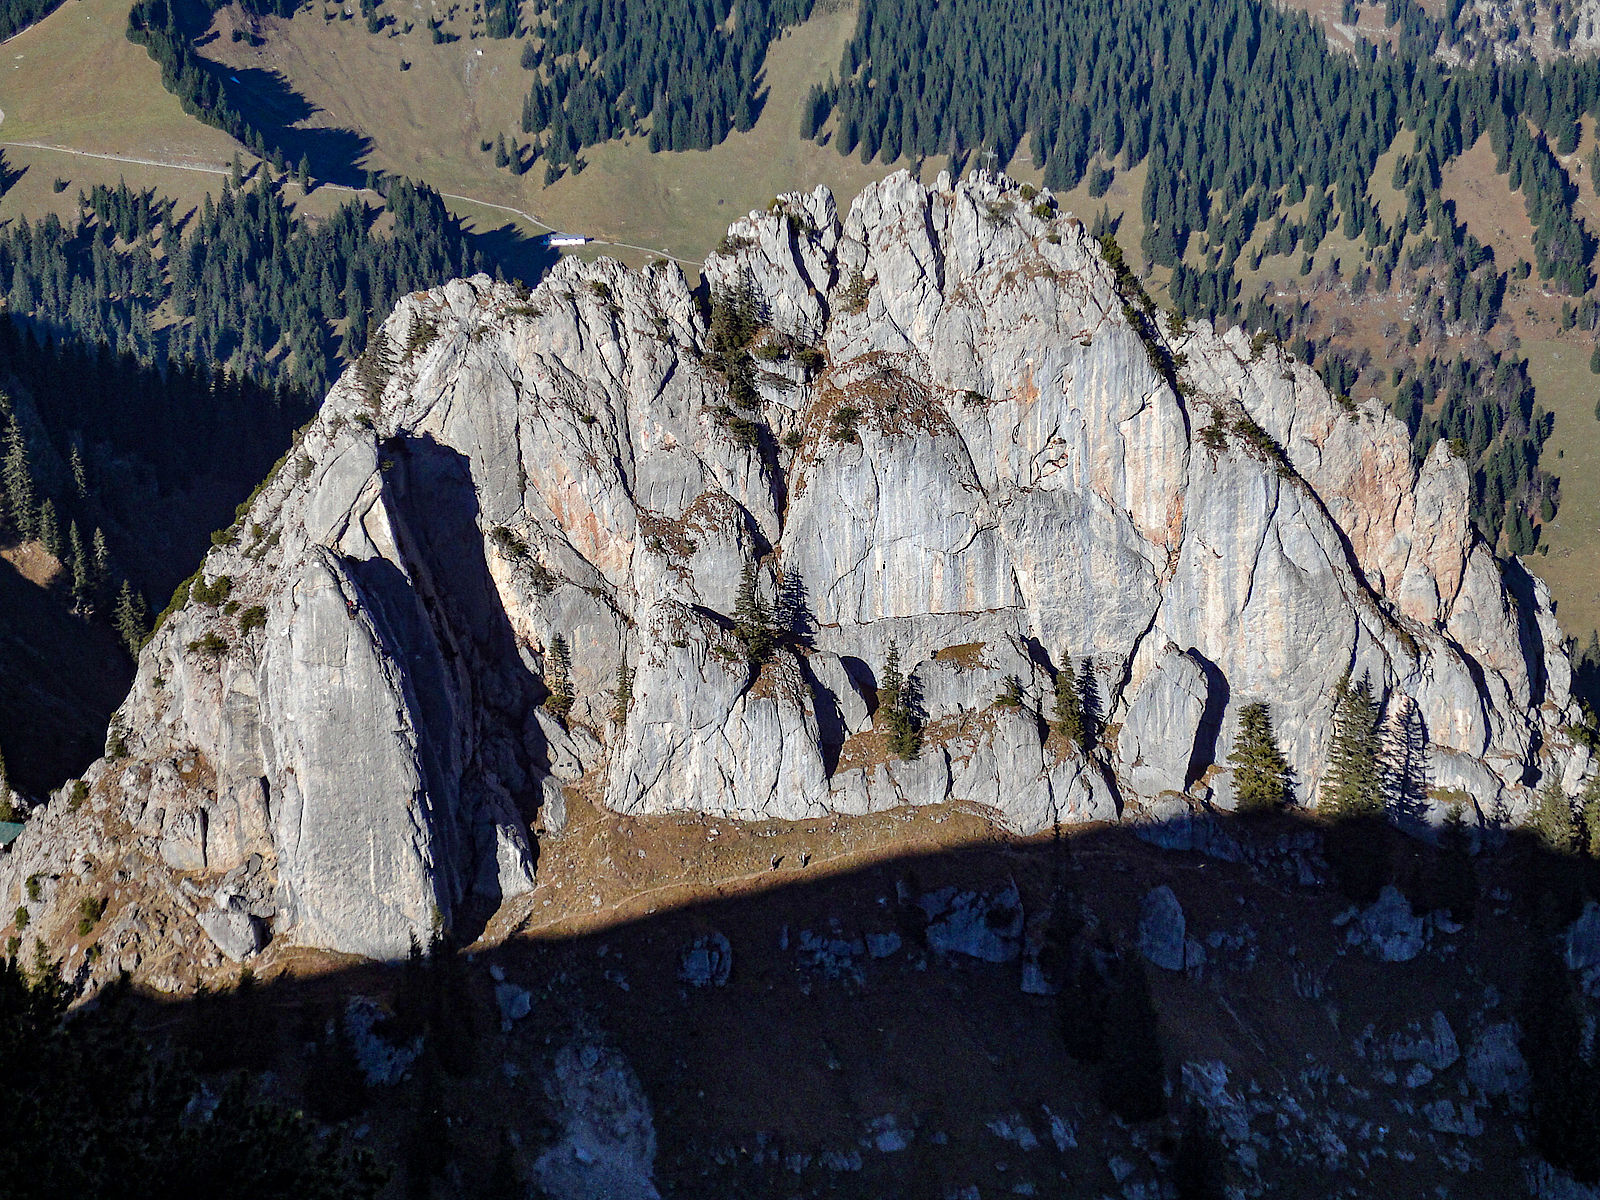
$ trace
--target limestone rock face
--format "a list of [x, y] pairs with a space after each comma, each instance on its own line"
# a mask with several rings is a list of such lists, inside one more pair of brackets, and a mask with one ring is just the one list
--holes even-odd
[[[0, 867], [0, 885], [66, 868], [64, 846], [113, 848], [204, 897], [247, 861], [259, 888], [250, 917], [278, 937], [363, 955], [396, 957], [439, 925], [466, 930], [533, 881], [537, 832], [559, 833], [565, 786], [584, 780], [612, 809], [640, 816], [686, 810], [778, 821], [958, 801], [985, 806], [1014, 831], [1227, 801], [1239, 709], [1265, 699], [1303, 804], [1313, 802], [1328, 749], [1335, 681], [1367, 673], [1387, 714], [1416, 713], [1433, 787], [1518, 812], [1545, 775], [1575, 781], [1589, 760], [1560, 730], [1574, 717], [1569, 666], [1543, 585], [1478, 541], [1467, 516], [1468, 473], [1442, 444], [1418, 466], [1405, 430], [1375, 402], [1338, 404], [1310, 369], [1238, 330], [1182, 329], [1140, 312], [1081, 223], [991, 174], [925, 187], [903, 173], [868, 188], [842, 219], [826, 191], [791, 196], [738, 222], [706, 267], [713, 319], [678, 269], [563, 260], [531, 294], [478, 277], [405, 298], [201, 572], [197, 585], [146, 646], [120, 723], [128, 757], [95, 765], [89, 805], [49, 804]], [[893, 648], [922, 728], [915, 759], [890, 754], [879, 697]], [[1053, 731], [1054, 676], [1070, 659], [1103, 735], [1086, 751]], [[751, 565], [777, 648], [752, 664], [736, 618], [741, 579]], [[186, 899], [173, 920], [208, 918], [224, 951], [243, 953], [258, 927]], [[730, 295], [755, 324], [748, 357], [720, 340]], [[554, 687], [571, 694], [563, 718], [543, 704]], [[565, 688], [553, 649], [558, 634], [568, 648]]]

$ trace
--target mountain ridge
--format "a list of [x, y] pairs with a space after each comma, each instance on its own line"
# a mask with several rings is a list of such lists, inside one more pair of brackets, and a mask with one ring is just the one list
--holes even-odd
[[[926, 188], [902, 173], [868, 188], [842, 220], [824, 188], [737, 221], [707, 268], [709, 319], [678, 267], [563, 261], [531, 295], [480, 277], [405, 298], [146, 648], [107, 757], [36, 816], [0, 869], [0, 885], [45, 880], [31, 917], [65, 945], [84, 879], [155, 879], [99, 936], [92, 978], [121, 968], [181, 983], [169, 966], [192, 921], [215, 943], [196, 960], [252, 957], [271, 939], [384, 958], [442, 928], [478, 929], [484, 913], [533, 887], [539, 840], [561, 835], [565, 788], [583, 782], [631, 817], [685, 811], [769, 822], [954, 802], [979, 805], [1022, 835], [1081, 820], [1174, 819], [1233, 803], [1228, 760], [1243, 705], [1268, 700], [1301, 803], [1311, 802], [1327, 756], [1333, 689], [1343, 675], [1369, 676], [1392, 722], [1414, 712], [1428, 738], [1427, 820], [1466, 800], [1482, 823], [1525, 812], [1545, 779], [1574, 791], [1591, 764], [1547, 590], [1512, 561], [1498, 563], [1467, 519], [1467, 469], [1443, 443], [1415, 466], [1406, 428], [1375, 404], [1337, 401], [1309, 368], [1246, 332], [1162, 320], [1087, 231], [1040, 193], [987, 173]], [[1105, 739], [1087, 754], [1047, 728], [1054, 671], [1082, 663], [1104, 700]], [[920, 700], [922, 753], [910, 762], [890, 753], [878, 697], [892, 646]], [[744, 581], [786, 609], [767, 661], [753, 663], [739, 612]]]

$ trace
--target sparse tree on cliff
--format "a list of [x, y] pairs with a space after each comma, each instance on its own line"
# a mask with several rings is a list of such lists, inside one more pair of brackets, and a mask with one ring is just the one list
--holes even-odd
[[571, 663], [568, 645], [564, 637], [559, 633], [552, 636], [546, 661], [545, 685], [549, 693], [544, 703], [545, 708], [560, 720], [564, 722], [572, 707], [574, 699], [570, 673]]
[[1544, 847], [1553, 853], [1567, 855], [1574, 853], [1578, 847], [1578, 828], [1573, 805], [1556, 779], [1552, 778], [1540, 792], [1528, 819], [1528, 825]]
[[1111, 1111], [1129, 1123], [1152, 1120], [1165, 1112], [1165, 1069], [1158, 1017], [1141, 958], [1130, 952], [1119, 966], [1115, 988], [1107, 1008], [1116, 1015], [1116, 1024], [1106, 1031], [1104, 1055], [1100, 1065], [1100, 1099]]
[[1318, 801], [1318, 811], [1335, 820], [1380, 816], [1383, 811], [1382, 745], [1378, 729], [1378, 709], [1368, 677], [1352, 685], [1348, 672], [1336, 685], [1333, 742]]
[[1234, 750], [1227, 756], [1234, 767], [1234, 788], [1237, 810], [1242, 813], [1273, 811], [1287, 803], [1291, 795], [1292, 772], [1275, 740], [1271, 722], [1270, 706], [1261, 700], [1244, 705], [1241, 711], [1239, 735]]
[[1063, 668], [1054, 678], [1054, 705], [1052, 730], [1081, 747], [1084, 742], [1084, 723], [1076, 676], [1070, 656], [1063, 656]]
[[776, 640], [772, 611], [760, 591], [757, 568], [755, 562], [747, 562], [742, 569], [740, 583], [736, 595], [733, 615], [736, 635], [744, 645], [750, 662], [758, 667], [771, 656]]
[[1101, 732], [1101, 702], [1092, 660], [1086, 658], [1078, 675], [1078, 708], [1082, 727], [1081, 742], [1085, 751], [1091, 750], [1099, 743]]
[[915, 704], [914, 687], [902, 672], [897, 641], [891, 640], [886, 659], [882, 684], [879, 689], [879, 710], [884, 716], [886, 744], [890, 752], [904, 760], [914, 760], [920, 752], [921, 732]]

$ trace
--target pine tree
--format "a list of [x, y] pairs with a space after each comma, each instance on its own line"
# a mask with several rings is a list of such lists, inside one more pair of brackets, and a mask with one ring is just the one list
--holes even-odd
[[1466, 824], [1464, 805], [1458, 801], [1448, 807], [1440, 832], [1438, 847], [1433, 857], [1429, 893], [1429, 907], [1447, 911], [1453, 920], [1462, 923], [1471, 920], [1475, 907], [1477, 892], [1476, 870], [1471, 855], [1471, 836]]
[[885, 720], [885, 739], [888, 750], [904, 761], [916, 760], [920, 752], [921, 734], [912, 683], [902, 673], [897, 641], [891, 639], [886, 659], [882, 684], [879, 689], [879, 709]]
[[560, 720], [564, 722], [572, 707], [574, 699], [570, 673], [571, 669], [570, 651], [565, 638], [558, 633], [552, 636], [549, 646], [544, 683], [549, 694], [544, 702], [544, 707]]
[[1396, 813], [1415, 817], [1425, 813], [1428, 801], [1426, 739], [1419, 706], [1410, 697], [1399, 697], [1400, 710], [1384, 735], [1381, 774], [1386, 801]]
[[1546, 927], [1534, 931], [1517, 1014], [1522, 1032], [1521, 1049], [1530, 1073], [1529, 1101], [1535, 1146], [1547, 1160], [1582, 1182], [1592, 1183], [1600, 1178], [1600, 1108], [1594, 1101], [1600, 1086], [1600, 1068], [1580, 1054], [1583, 1027], [1582, 1004], [1558, 948], [1559, 939], [1547, 917], [1538, 923]]
[[1384, 803], [1383, 783], [1381, 769], [1382, 747], [1378, 729], [1378, 709], [1367, 676], [1352, 686], [1348, 673], [1336, 685], [1335, 695], [1333, 740], [1319, 792], [1318, 811], [1335, 820], [1382, 815]]
[[1080, 747], [1084, 746], [1084, 725], [1081, 704], [1074, 670], [1070, 655], [1063, 656], [1063, 669], [1056, 674], [1054, 681], [1054, 707], [1052, 725], [1054, 731]]
[[749, 663], [759, 666], [771, 656], [776, 642], [772, 611], [761, 594], [756, 563], [747, 561], [742, 569], [740, 582], [736, 595], [733, 616], [736, 635], [745, 646]]
[[1572, 803], [1562, 790], [1559, 780], [1552, 778], [1540, 792], [1528, 817], [1527, 825], [1545, 848], [1553, 853], [1567, 855], [1574, 853], [1578, 844], [1578, 830]]
[[68, 556], [66, 565], [70, 575], [70, 591], [74, 605], [81, 608], [88, 604], [89, 598], [89, 563], [76, 522], [69, 522], [67, 545]]
[[113, 617], [113, 624], [120, 640], [131, 656], [136, 658], [144, 639], [148, 619], [146, 607], [142, 598], [133, 589], [130, 582], [125, 579], [117, 595]]
[[1205, 1108], [1197, 1101], [1191, 1101], [1187, 1109], [1183, 1127], [1173, 1162], [1173, 1174], [1177, 1200], [1223, 1200], [1227, 1196], [1225, 1164], [1225, 1152]]
[[7, 822], [17, 821], [18, 816], [3, 755], [0, 755], [0, 821]]
[[5, 496], [5, 516], [13, 528], [24, 538], [31, 538], [36, 534], [37, 504], [30, 456], [19, 423], [13, 419], [7, 432], [4, 459], [0, 467], [0, 481], [3, 485]]
[[632, 669], [625, 660], [619, 665], [613, 696], [612, 718], [619, 726], [625, 724], [632, 704], [634, 675]]
[[109, 591], [111, 578], [109, 549], [102, 528], [96, 527], [92, 536], [88, 565], [88, 585], [90, 593], [97, 601]]
[[38, 529], [38, 536], [40, 541], [51, 555], [60, 560], [65, 550], [65, 545], [62, 538], [57, 513], [53, 501], [47, 498], [40, 506]]
[[1240, 713], [1240, 729], [1235, 747], [1228, 757], [1235, 768], [1233, 782], [1237, 812], [1256, 813], [1276, 810], [1288, 802], [1292, 795], [1292, 771], [1276, 743], [1271, 723], [1270, 707], [1266, 702], [1256, 701], [1245, 705]]
[[1600, 774], [1596, 774], [1587, 780], [1579, 801], [1579, 813], [1584, 851], [1590, 858], [1600, 858]]
[[1096, 677], [1091, 660], [1086, 658], [1078, 675], [1079, 712], [1082, 725], [1082, 745], [1086, 752], [1098, 745], [1101, 734], [1101, 704]]
[[83, 467], [83, 455], [78, 453], [77, 443], [73, 443], [72, 450], [67, 451], [67, 467], [72, 473], [72, 491], [79, 501], [86, 501], [90, 496], [90, 479], [86, 471]]

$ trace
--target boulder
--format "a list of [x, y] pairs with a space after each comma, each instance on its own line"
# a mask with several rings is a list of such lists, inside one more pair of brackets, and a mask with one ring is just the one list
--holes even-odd
[[1150, 798], [1165, 792], [1181, 792], [1188, 786], [1190, 766], [1195, 757], [1196, 741], [1209, 696], [1209, 686], [1202, 668], [1194, 658], [1169, 645], [1135, 690], [1123, 719], [1117, 742], [1118, 775], [1130, 792]]
[[258, 954], [271, 938], [265, 921], [249, 912], [247, 903], [239, 896], [230, 896], [211, 907], [203, 909], [196, 914], [196, 921], [221, 952], [233, 962], [242, 962]]
[[1141, 956], [1154, 965], [1168, 971], [1182, 971], [1186, 964], [1186, 921], [1183, 908], [1169, 885], [1160, 885], [1146, 893], [1141, 901], [1138, 930], [1138, 945]]

